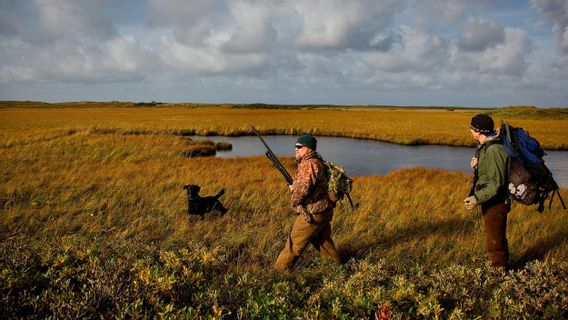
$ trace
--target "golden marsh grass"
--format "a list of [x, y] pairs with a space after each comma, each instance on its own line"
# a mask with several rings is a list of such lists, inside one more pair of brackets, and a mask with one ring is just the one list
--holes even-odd
[[[467, 144], [467, 124], [472, 112], [437, 110], [257, 110], [214, 107], [196, 108], [163, 108], [43, 109], [0, 110], [4, 119], [0, 136], [2, 167], [1, 197], [4, 209], [2, 224], [6, 236], [27, 234], [42, 237], [80, 234], [177, 244], [192, 241], [246, 248], [243, 260], [268, 267], [282, 244], [289, 222], [288, 196], [280, 176], [264, 158], [236, 159], [185, 159], [179, 155], [189, 147], [189, 140], [181, 135], [190, 133], [247, 134], [251, 122], [264, 132], [293, 133], [306, 131], [318, 134], [338, 134], [330, 129], [337, 125], [342, 135], [391, 139], [408, 141], [418, 139], [416, 133], [423, 129], [430, 142], [449, 142]], [[396, 259], [403, 257], [438, 266], [483, 256], [481, 232], [476, 215], [463, 209], [461, 202], [470, 178], [465, 174], [423, 169], [398, 170], [384, 177], [356, 177], [354, 196], [361, 207], [354, 212], [339, 207], [334, 223], [337, 241], [346, 258], [386, 257]], [[561, 238], [568, 233], [561, 223], [566, 216], [556, 209], [549, 215], [537, 216], [529, 208], [518, 206], [511, 216], [510, 238], [513, 258], [522, 259], [535, 238], [526, 239], [526, 221], [553, 220], [549, 228], [542, 230], [540, 236], [545, 243], [552, 236], [560, 244], [542, 252], [542, 257], [566, 259], [566, 244]], [[231, 211], [225, 216], [199, 221], [189, 220], [185, 213], [185, 194], [181, 187], [189, 182], [203, 185], [202, 195], [215, 194], [221, 187], [227, 190], [223, 200]], [[531, 120], [519, 120], [512, 123], [527, 127]], [[284, 161], [293, 173], [293, 160], [289, 158]], [[565, 132], [554, 132], [558, 136], [566, 137]]]
[[[17, 143], [18, 139], [25, 139], [26, 135], [40, 136], [44, 133], [48, 136], [60, 134], [66, 130], [85, 130], [94, 128], [102, 130], [118, 130], [136, 132], [151, 131], [155, 133], [213, 135], [253, 135], [250, 125], [254, 125], [263, 134], [288, 134], [311, 133], [316, 135], [348, 137], [370, 139], [403, 144], [437, 144], [463, 146], [473, 145], [468, 128], [472, 115], [489, 110], [445, 109], [362, 108], [341, 109], [337, 108], [307, 109], [251, 109], [216, 106], [172, 106], [133, 108], [118, 108], [109, 103], [105, 108], [76, 107], [37, 109], [0, 109], [0, 116], [3, 120], [1, 144]], [[562, 117], [542, 119], [506, 118], [494, 117], [497, 123], [501, 120], [505, 120], [516, 126], [524, 127], [541, 142], [546, 149], [568, 149], [568, 135], [564, 130], [568, 124], [568, 119], [562, 113]]]
[[[397, 317], [435, 318], [494, 317], [535, 313], [529, 306], [544, 303], [540, 310], [554, 319], [566, 314], [565, 276], [568, 253], [568, 213], [556, 205], [541, 215], [531, 207], [515, 205], [510, 215], [508, 231], [512, 265], [519, 270], [504, 280], [481, 267], [485, 264], [484, 236], [478, 213], [465, 210], [462, 204], [471, 177], [463, 173], [421, 168], [400, 169], [383, 176], [354, 177], [353, 197], [358, 209], [338, 206], [333, 221], [334, 239], [346, 266], [338, 267], [323, 263], [311, 247], [302, 257], [298, 271], [286, 276], [269, 271], [287, 236], [292, 220], [287, 186], [266, 157], [225, 159], [215, 158], [185, 158], [180, 154], [193, 145], [184, 134], [250, 134], [249, 124], [266, 133], [340, 135], [412, 143], [470, 144], [468, 126], [472, 112], [459, 110], [256, 110], [215, 107], [103, 108], [68, 108], [56, 109], [0, 109], [0, 249], [4, 257], [0, 260], [1, 310], [12, 316], [71, 318], [101, 316], [125, 318], [331, 318], [372, 318], [377, 307], [387, 302]], [[202, 185], [201, 195], [212, 195], [222, 188], [226, 191], [221, 200], [230, 211], [225, 215], [211, 214], [202, 220], [186, 215], [186, 194], [182, 186], [189, 183]], [[541, 142], [566, 146], [565, 120], [513, 119], [512, 124], [527, 127]], [[517, 298], [505, 311], [498, 291]], [[295, 170], [292, 156], [281, 159], [291, 173]], [[48, 299], [33, 300], [38, 291]], [[568, 190], [562, 189], [562, 196], [568, 200]], [[37, 245], [29, 248], [17, 241]]]

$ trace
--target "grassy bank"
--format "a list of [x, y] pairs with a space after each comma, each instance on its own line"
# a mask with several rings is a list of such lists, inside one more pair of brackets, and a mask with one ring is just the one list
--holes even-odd
[[[330, 265], [309, 248], [294, 274], [279, 274], [270, 269], [283, 244], [293, 218], [288, 206], [289, 194], [281, 177], [264, 157], [240, 159], [186, 158], [181, 154], [194, 143], [177, 130], [219, 130], [226, 133], [252, 120], [264, 119], [258, 127], [270, 132], [269, 123], [297, 123], [297, 128], [310, 124], [309, 111], [292, 111], [281, 121], [270, 111], [231, 110], [220, 108], [190, 109], [148, 108], [127, 113], [120, 110], [3, 110], [0, 146], [0, 314], [8, 318], [155, 318], [345, 318], [373, 318], [380, 307], [388, 305], [394, 318], [520, 318], [524, 317], [565, 318], [567, 314], [568, 214], [557, 207], [540, 215], [530, 207], [516, 206], [510, 216], [508, 234], [514, 271], [504, 276], [485, 267], [484, 240], [479, 214], [464, 210], [462, 203], [470, 178], [463, 173], [418, 168], [399, 170], [384, 176], [355, 177], [353, 196], [358, 208], [337, 207], [333, 222], [334, 235], [344, 266]], [[182, 186], [189, 183], [202, 185], [201, 195], [212, 195], [222, 188], [227, 192], [221, 199], [229, 211], [226, 215], [211, 214], [202, 220], [186, 215], [186, 194]], [[291, 172], [295, 169], [292, 157], [282, 160]], [[435, 117], [448, 119], [443, 111], [428, 111]], [[407, 111], [391, 111], [400, 122]], [[334, 111], [320, 111], [331, 120]], [[568, 199], [568, 190], [562, 190], [563, 198]], [[362, 116], [354, 111], [352, 121]], [[363, 111], [379, 119], [373, 111]]]
[[[320, 259], [313, 249], [308, 250], [292, 274], [273, 273], [271, 266], [283, 245], [292, 221], [288, 190], [279, 174], [264, 157], [229, 159], [184, 157], [193, 148], [215, 148], [210, 142], [189, 140], [187, 134], [249, 134], [249, 123], [266, 133], [292, 134], [304, 131], [371, 138], [387, 137], [409, 142], [415, 139], [469, 143], [468, 124], [472, 111], [422, 110], [258, 110], [224, 107], [206, 107], [80, 108], [64, 108], [0, 109], [0, 313], [2, 318], [220, 318], [237, 319], [275, 318], [332, 319], [373, 318], [381, 307], [388, 306], [394, 318], [568, 318], [567, 276], [568, 272], [568, 213], [556, 206], [540, 215], [531, 207], [516, 205], [510, 215], [508, 231], [513, 271], [504, 276], [485, 266], [484, 239], [479, 213], [464, 210], [462, 203], [470, 178], [464, 173], [420, 168], [398, 170], [383, 176], [355, 177], [353, 196], [358, 208], [337, 207], [333, 221], [334, 238], [344, 264], [338, 267]], [[224, 187], [223, 204], [230, 210], [226, 215], [210, 214], [202, 220], [187, 215], [184, 185], [190, 183], [202, 185], [201, 195], [212, 195]], [[552, 136], [567, 138], [560, 128], [566, 120], [517, 119], [512, 124], [550, 130]], [[292, 157], [282, 159], [291, 173], [295, 170]], [[547, 131], [541, 136], [531, 131], [540, 141], [547, 141]], [[568, 200], [567, 189], [560, 192]], [[415, 130], [427, 130], [419, 136]]]
[[23, 109], [18, 103], [11, 108], [9, 103], [5, 103], [0, 113], [2, 119], [0, 140], [3, 145], [26, 143], [28, 138], [57, 136], [70, 131], [81, 132], [92, 130], [104, 130], [130, 132], [147, 132], [176, 135], [252, 135], [252, 124], [263, 134], [298, 134], [307, 132], [318, 135], [352, 137], [412, 145], [419, 144], [436, 144], [462, 146], [469, 146], [473, 144], [468, 128], [471, 117], [479, 112], [492, 112], [496, 121], [505, 120], [516, 126], [525, 127], [548, 150], [568, 150], [568, 136], [564, 130], [568, 123], [564, 109], [555, 109], [547, 114], [557, 113], [543, 118], [540, 111], [529, 108], [498, 110], [400, 108], [373, 108], [365, 107], [307, 109], [303, 108], [285, 109], [264, 109], [234, 108], [230, 105], [225, 106], [191, 105], [171, 105], [147, 106], [138, 108], [108, 103], [65, 104], [59, 108], [35, 106]]

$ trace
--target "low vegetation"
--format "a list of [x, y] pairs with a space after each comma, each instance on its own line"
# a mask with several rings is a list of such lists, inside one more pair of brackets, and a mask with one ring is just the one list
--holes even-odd
[[0, 244], [0, 312], [7, 318], [55, 318], [59, 319], [92, 318], [260, 319], [363, 319], [374, 318], [381, 307], [387, 306], [393, 319], [458, 319], [479, 317], [520, 319], [549, 318], [553, 319], [566, 318], [568, 311], [566, 300], [568, 268], [565, 263], [535, 261], [526, 265], [523, 269], [503, 275], [485, 266], [472, 268], [456, 265], [430, 270], [418, 264], [401, 270], [394, 268], [385, 260], [374, 262], [352, 260], [344, 266], [334, 266], [320, 260], [315, 261], [306, 269], [293, 275], [277, 274], [247, 268], [235, 269], [232, 256], [221, 250], [202, 247], [191, 243], [178, 250], [158, 250], [153, 246], [115, 243], [104, 245], [86, 241], [60, 246], [42, 247], [11, 241], [5, 241]]
[[564, 120], [568, 119], [568, 108], [551, 108], [545, 109], [541, 108], [537, 108], [533, 106], [514, 106], [510, 107], [493, 110], [488, 112], [491, 116], [504, 119], [510, 119], [514, 118], [521, 119], [554, 120]]
[[565, 116], [541, 117], [542, 112], [558, 115], [566, 115], [566, 109], [548, 109], [544, 111], [509, 108], [494, 110], [485, 109], [481, 110], [449, 108], [444, 109], [377, 107], [336, 107], [301, 108], [297, 106], [283, 109], [259, 108], [234, 108], [230, 105], [215, 106], [202, 104], [162, 104], [158, 106], [130, 107], [128, 103], [66, 103], [47, 108], [26, 107], [16, 103], [4, 102], [0, 108], [0, 116], [7, 120], [2, 125], [0, 141], [12, 141], [21, 138], [21, 130], [38, 131], [30, 134], [37, 136], [45, 133], [45, 129], [63, 129], [81, 131], [93, 128], [100, 130], [119, 130], [128, 132], [151, 131], [157, 133], [181, 135], [221, 135], [230, 136], [253, 135], [252, 124], [263, 134], [278, 134], [291, 135], [305, 133], [328, 136], [337, 136], [376, 140], [410, 145], [433, 144], [460, 146], [473, 146], [468, 123], [474, 114], [492, 112], [497, 124], [502, 120], [527, 129], [532, 135], [538, 137], [544, 148], [552, 150], [568, 150], [568, 136], [564, 133], [568, 120]]
[[[247, 109], [213, 108], [190, 109], [161, 107], [131, 110], [107, 109], [40, 109], [0, 110], [3, 121], [0, 128], [0, 312], [3, 318], [220, 318], [235, 319], [282, 318], [332, 319], [374, 318], [378, 310], [387, 306], [393, 319], [412, 318], [468, 319], [473, 318], [568, 318], [568, 222], [568, 212], [559, 209], [558, 203], [541, 215], [532, 208], [516, 205], [510, 215], [508, 230], [513, 270], [504, 275], [486, 266], [483, 231], [478, 212], [466, 211], [461, 203], [471, 178], [464, 173], [420, 168], [401, 169], [382, 176], [355, 177], [353, 194], [356, 210], [339, 205], [333, 220], [334, 237], [344, 263], [339, 267], [319, 258], [311, 247], [292, 274], [273, 272], [271, 266], [283, 245], [292, 221], [288, 191], [280, 175], [263, 156], [242, 159], [186, 158], [181, 154], [200, 138], [191, 140], [187, 136], [216, 130], [235, 133], [246, 116], [265, 132], [272, 132], [271, 123], [280, 123], [271, 110], [253, 112]], [[225, 215], [209, 214], [203, 219], [187, 216], [185, 185], [190, 183], [202, 185], [201, 195], [212, 195], [224, 187], [223, 204], [230, 210]], [[291, 134], [311, 123], [304, 115], [329, 117], [338, 111], [318, 110], [302, 111], [276, 110], [293, 123], [281, 128]], [[466, 134], [469, 112], [423, 111], [423, 115], [436, 114], [447, 120], [446, 112], [464, 119], [461, 128]], [[354, 121], [356, 113], [373, 114], [377, 111], [353, 111], [345, 121]], [[295, 169], [292, 157], [281, 159], [291, 172]], [[568, 190], [562, 189], [563, 199], [568, 199]], [[399, 115], [397, 125], [405, 126]], [[315, 120], [318, 128], [327, 128]], [[247, 133], [244, 123], [240, 133]], [[405, 111], [390, 111], [406, 115]]]

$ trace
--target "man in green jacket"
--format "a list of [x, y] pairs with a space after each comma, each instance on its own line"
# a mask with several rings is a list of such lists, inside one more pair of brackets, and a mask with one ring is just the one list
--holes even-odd
[[509, 257], [508, 244], [506, 236], [506, 229], [507, 215], [510, 211], [510, 205], [507, 190], [507, 175], [510, 159], [494, 129], [494, 124], [492, 118], [482, 113], [472, 118], [471, 122], [470, 131], [474, 139], [479, 143], [477, 152], [478, 157], [472, 159], [471, 166], [477, 171], [478, 179], [474, 194], [465, 198], [464, 203], [466, 208], [471, 210], [480, 204], [485, 227], [486, 247], [492, 266], [507, 269]]

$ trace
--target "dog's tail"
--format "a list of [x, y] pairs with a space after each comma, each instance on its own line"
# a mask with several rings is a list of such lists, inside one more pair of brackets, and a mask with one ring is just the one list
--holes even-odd
[[220, 197], [224, 194], [224, 189], [221, 189], [214, 197], [218, 199]]

